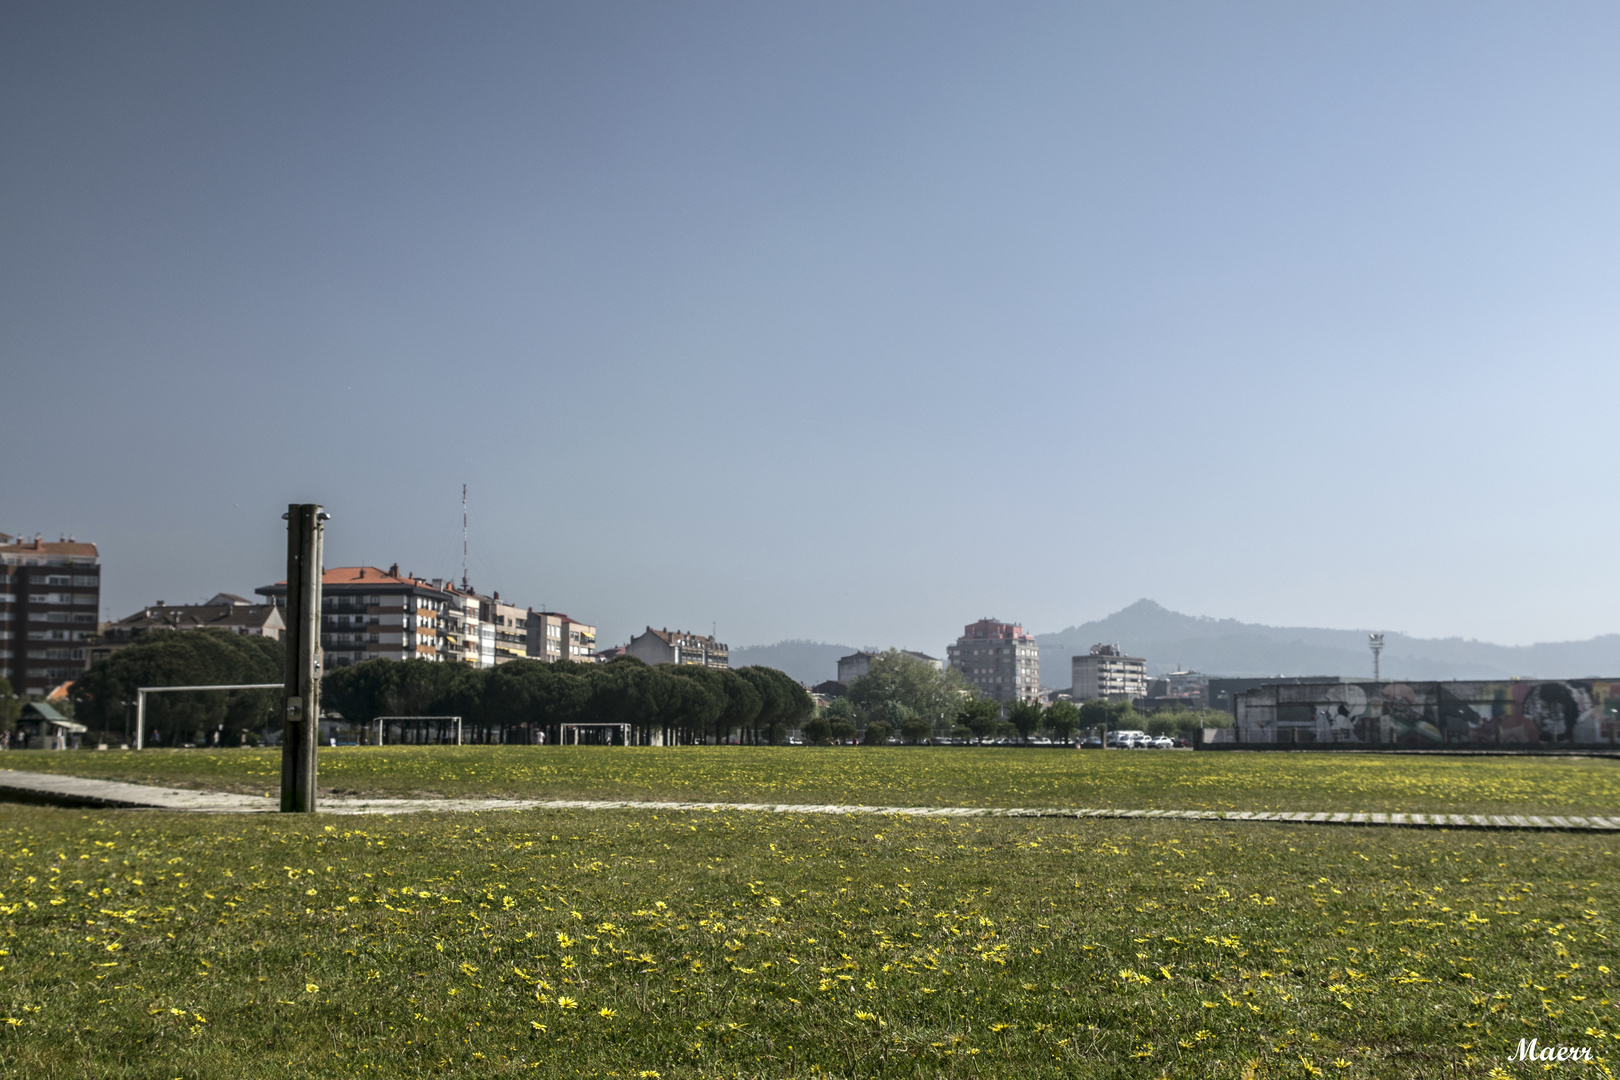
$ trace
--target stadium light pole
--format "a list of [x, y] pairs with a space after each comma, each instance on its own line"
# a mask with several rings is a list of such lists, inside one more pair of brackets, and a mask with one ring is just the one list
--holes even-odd
[[1380, 653], [1384, 645], [1384, 633], [1369, 633], [1369, 646], [1372, 651], [1374, 683], [1381, 682], [1380, 671]]

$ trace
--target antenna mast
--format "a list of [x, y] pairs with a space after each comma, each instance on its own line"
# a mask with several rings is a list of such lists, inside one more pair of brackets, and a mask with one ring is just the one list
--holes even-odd
[[463, 483], [462, 496], [463, 522], [463, 560], [461, 582], [463, 592], [467, 592], [469, 588], [468, 583], [467, 553], [468, 549], [467, 540], [467, 484]]

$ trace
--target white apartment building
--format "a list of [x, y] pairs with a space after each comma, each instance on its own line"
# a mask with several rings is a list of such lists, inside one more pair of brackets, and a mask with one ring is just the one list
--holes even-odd
[[576, 621], [564, 613], [529, 610], [527, 617], [527, 646], [529, 658], [550, 662], [565, 659], [582, 663], [595, 663], [596, 627]]
[[1145, 659], [1123, 655], [1117, 645], [1098, 644], [1092, 646], [1088, 654], [1073, 656], [1071, 663], [1072, 675], [1071, 696], [1076, 702], [1100, 698], [1115, 700], [1131, 700], [1147, 696], [1148, 684]]

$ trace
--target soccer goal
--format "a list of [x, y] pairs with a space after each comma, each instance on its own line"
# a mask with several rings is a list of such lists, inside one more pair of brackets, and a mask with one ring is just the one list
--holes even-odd
[[377, 725], [377, 745], [384, 745], [385, 722], [402, 721], [453, 721], [455, 726], [455, 745], [462, 746], [462, 718], [458, 716], [388, 716], [374, 718]]

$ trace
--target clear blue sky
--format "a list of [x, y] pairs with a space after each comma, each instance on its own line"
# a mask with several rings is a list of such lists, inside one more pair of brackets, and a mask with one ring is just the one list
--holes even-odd
[[709, 629], [736, 646], [793, 637], [937, 649], [984, 614], [1051, 631], [1148, 596], [1187, 613], [1526, 642], [1618, 631], [1615, 403], [1620, 397], [1620, 8], [1604, 4], [365, 4], [10, 3], [0, 18], [0, 531], [72, 532], [103, 546], [108, 614], [254, 587], [281, 577], [285, 504], [319, 500], [332, 511], [328, 563], [398, 564], [425, 576], [460, 574], [460, 484], [471, 485], [473, 584], [597, 622], [607, 643], [647, 625]]

